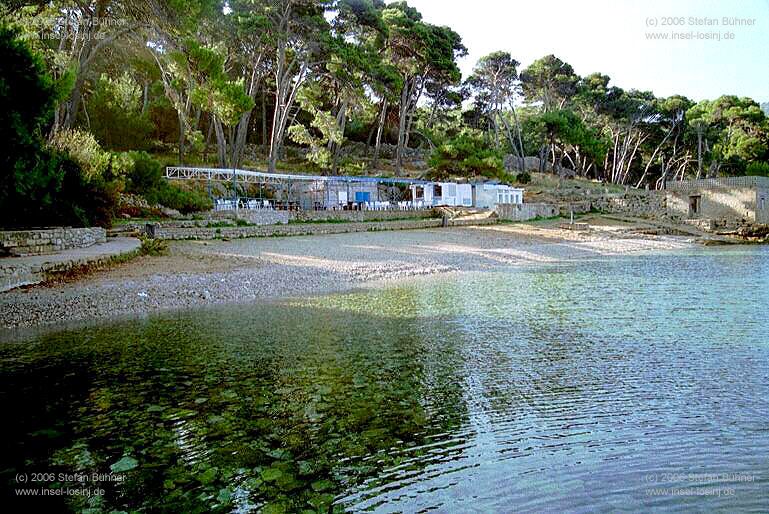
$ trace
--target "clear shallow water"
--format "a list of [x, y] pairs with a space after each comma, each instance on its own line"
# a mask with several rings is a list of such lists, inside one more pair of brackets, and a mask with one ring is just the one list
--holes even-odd
[[[179, 512], [336, 510], [526, 512], [664, 511], [766, 511], [769, 504], [769, 255], [766, 246], [596, 261], [572, 265], [433, 278], [382, 290], [271, 304], [221, 307], [38, 335], [0, 345], [0, 406], [7, 417], [0, 470], [8, 505], [31, 505], [15, 496], [17, 473], [108, 473], [113, 465], [123, 482], [99, 482], [105, 494], [95, 499], [60, 497], [34, 500], [55, 507]], [[84, 487], [67, 479], [34, 486]]]

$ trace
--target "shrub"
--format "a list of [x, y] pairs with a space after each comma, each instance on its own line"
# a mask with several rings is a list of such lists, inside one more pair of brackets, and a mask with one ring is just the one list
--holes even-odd
[[103, 75], [95, 81], [94, 90], [89, 102], [89, 127], [97, 139], [107, 148], [113, 150], [147, 149], [150, 144], [153, 125], [147, 113], [142, 113], [142, 91], [140, 85], [127, 72], [114, 79]]
[[144, 195], [148, 202], [155, 203], [177, 210], [185, 214], [193, 212], [208, 210], [213, 207], [212, 203], [206, 193], [198, 190], [187, 190], [164, 182], [162, 187], [155, 190]]
[[104, 151], [92, 134], [88, 132], [72, 129], [57, 131], [51, 139], [49, 146], [56, 150], [68, 154], [80, 167], [88, 180], [102, 177], [110, 162], [110, 154]]
[[213, 205], [205, 192], [193, 189], [184, 189], [173, 184], [169, 184], [163, 177], [163, 166], [161, 162], [145, 152], [127, 152], [132, 162], [132, 166], [126, 175], [126, 191], [143, 196], [151, 204], [159, 204], [179, 211], [183, 213], [187, 213], [211, 209]]
[[130, 170], [127, 174], [127, 191], [138, 194], [145, 194], [163, 188], [166, 184], [163, 178], [163, 168], [162, 163], [145, 152], [130, 152], [123, 155], [128, 155], [132, 161], [132, 165]]
[[60, 202], [60, 193], [65, 184], [73, 184], [77, 187], [80, 183], [78, 167], [67, 158], [45, 147], [40, 135], [47, 130], [52, 119], [56, 102], [63, 94], [59, 87], [45, 70], [42, 60], [18, 37], [16, 31], [0, 26], [0, 92], [0, 139], [4, 148], [0, 154], [0, 225], [9, 227], [49, 225], [59, 219], [70, 219], [76, 210]]
[[746, 175], [753, 176], [769, 176], [769, 163], [765, 162], [752, 162], [747, 165], [746, 170]]
[[516, 177], [516, 182], [520, 183], [521, 184], [527, 184], [531, 182], [531, 175], [527, 172], [520, 172]]
[[141, 234], [140, 239], [141, 243], [140, 252], [142, 255], [157, 256], [166, 255], [168, 252], [168, 244], [166, 241], [159, 239], [154, 239]]
[[481, 175], [489, 177], [498, 177], [503, 170], [503, 162], [500, 153], [488, 147], [480, 134], [476, 131], [466, 129], [453, 138], [436, 148], [430, 158], [429, 163], [433, 170], [432, 175], [436, 177], [444, 177], [451, 174], [464, 176]]

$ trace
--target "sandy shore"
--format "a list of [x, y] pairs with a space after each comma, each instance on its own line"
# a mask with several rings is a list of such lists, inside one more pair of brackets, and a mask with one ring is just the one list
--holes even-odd
[[258, 299], [316, 294], [353, 289], [388, 281], [441, 273], [485, 270], [508, 266], [517, 266], [682, 249], [693, 245], [691, 239], [666, 236], [646, 236], [634, 233], [631, 226], [598, 218], [590, 220], [592, 229], [587, 233], [559, 229], [556, 222], [529, 224], [501, 224], [493, 226], [389, 232], [373, 232], [320, 236], [246, 239], [232, 241], [172, 242], [168, 256], [139, 258], [109, 270], [98, 272], [74, 282], [15, 290], [0, 294], [0, 318], [3, 328], [27, 327], [121, 316], [216, 303], [253, 301]]

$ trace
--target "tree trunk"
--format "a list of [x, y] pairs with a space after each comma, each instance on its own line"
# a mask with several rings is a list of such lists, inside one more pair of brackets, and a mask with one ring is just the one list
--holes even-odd
[[698, 150], [697, 157], [698, 163], [697, 174], [696, 178], [699, 179], [701, 178], [702, 168], [702, 129], [698, 126], [697, 130], [698, 146]]
[[346, 126], [346, 118], [347, 102], [346, 100], [342, 102], [337, 118], [337, 121], [341, 135], [340, 142], [333, 145], [333, 149], [332, 174], [337, 175], [338, 163]]
[[66, 129], [74, 126], [81, 99], [81, 92], [84, 82], [84, 78], [82, 74], [78, 74], [78, 75], [66, 106], [65, 116], [63, 120], [62, 127]]
[[227, 155], [227, 141], [223, 129], [221, 121], [217, 118], [215, 116], [213, 120], [217, 143], [217, 149], [218, 163], [220, 168], [228, 168]]
[[290, 73], [294, 63], [287, 65], [285, 61], [285, 48], [283, 48], [283, 56], [279, 56], [276, 74], [276, 84], [275, 105], [270, 142], [270, 148], [268, 162], [268, 171], [272, 173], [276, 171], [277, 162], [283, 138], [295, 97], [306, 77], [307, 69], [306, 63], [302, 63], [299, 71], [295, 76]]
[[178, 109], [179, 129], [179, 143], [178, 148], [179, 160], [179, 164], [182, 165], [184, 164], [185, 147], [185, 128], [184, 115], [182, 111]]
[[374, 153], [372, 161], [372, 168], [376, 169], [378, 165], [379, 156], [381, 145], [381, 139], [386, 118], [387, 106], [388, 103], [386, 98], [383, 98], [382, 105], [377, 128], [375, 143]]
[[406, 113], [408, 108], [409, 92], [409, 81], [406, 81], [401, 92], [401, 100], [399, 110], [399, 120], [398, 139], [396, 149], [396, 175], [399, 176], [402, 174], [402, 166], [405, 137], [406, 119]]
[[641, 177], [636, 186], [636, 188], [640, 188], [647, 175], [648, 171], [653, 163], [658, 153], [669, 137], [673, 132], [676, 127], [675, 121], [660, 143], [655, 149], [647, 164]]
[[232, 143], [232, 153], [231, 162], [233, 167], [240, 167], [242, 161], [247, 140], [248, 129], [249, 127], [252, 110], [250, 110], [242, 115], [236, 128], [234, 140]]
[[141, 113], [144, 114], [146, 113], [148, 107], [149, 97], [149, 81], [145, 81], [143, 87], [143, 97], [142, 108]]
[[521, 171], [525, 172], [525, 152], [524, 147], [522, 141], [522, 132], [520, 124], [515, 107], [511, 101], [511, 109], [513, 114], [516, 130], [519, 148], [520, 154], [520, 167]]
[[261, 98], [261, 140], [262, 146], [266, 151], [267, 145], [267, 123], [266, 100], [266, 90], [263, 88]]

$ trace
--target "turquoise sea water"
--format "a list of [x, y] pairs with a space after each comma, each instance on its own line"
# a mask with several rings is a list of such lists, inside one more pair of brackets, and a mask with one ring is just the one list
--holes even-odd
[[[0, 406], [6, 417], [0, 467], [6, 506], [44, 505], [56, 510], [202, 512], [299, 511], [466, 512], [767, 511], [769, 496], [769, 247], [695, 250], [688, 253], [597, 260], [574, 264], [435, 277], [379, 290], [273, 303], [203, 309], [50, 332], [0, 335]], [[60, 496], [18, 497], [21, 487], [67, 491]]]

